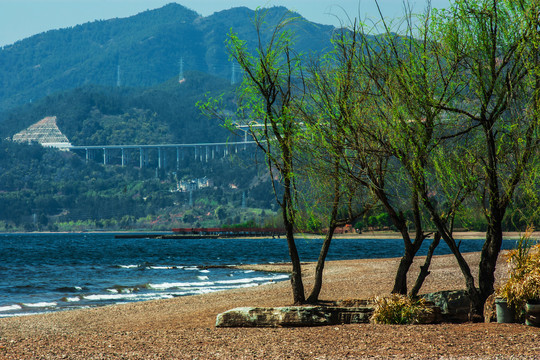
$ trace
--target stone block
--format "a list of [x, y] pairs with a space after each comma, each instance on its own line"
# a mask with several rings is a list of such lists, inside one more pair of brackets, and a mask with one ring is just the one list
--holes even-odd
[[374, 308], [368, 306], [364, 307], [337, 307], [315, 306], [292, 306], [290, 307], [242, 307], [233, 309], [225, 312], [218, 315], [216, 321], [216, 327], [290, 327], [317, 326], [358, 323], [368, 323]]

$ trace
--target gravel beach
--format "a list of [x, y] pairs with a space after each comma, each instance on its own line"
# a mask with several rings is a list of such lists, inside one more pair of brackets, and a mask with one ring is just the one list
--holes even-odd
[[[218, 313], [240, 306], [290, 306], [292, 301], [289, 281], [285, 281], [251, 288], [176, 298], [30, 316], [0, 319], [0, 359], [346, 359], [376, 358], [381, 359], [540, 359], [540, 329], [517, 324], [476, 323], [402, 326], [362, 324], [303, 328], [215, 328], [215, 320]], [[332, 301], [350, 299], [365, 299], [390, 292], [399, 259], [333, 261], [327, 264], [321, 300]], [[437, 256], [433, 260], [430, 274], [421, 293], [465, 288], [463, 279], [453, 256]], [[310, 289], [313, 277], [314, 264], [304, 264], [306, 292]], [[283, 271], [288, 269], [288, 265], [248, 266], [260, 270]], [[418, 257], [408, 279], [411, 287], [423, 259]], [[464, 255], [476, 273], [479, 254], [473, 253]], [[497, 273], [498, 282], [503, 279], [507, 266], [501, 258]]]

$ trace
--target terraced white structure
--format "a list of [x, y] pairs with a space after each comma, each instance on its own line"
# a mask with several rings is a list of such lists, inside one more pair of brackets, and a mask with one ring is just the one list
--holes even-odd
[[72, 146], [67, 137], [61, 132], [56, 123], [56, 116], [50, 116], [43, 119], [24, 130], [14, 135], [11, 140], [22, 143], [29, 143], [36, 142], [45, 147], [52, 147], [64, 150], [68, 150]]

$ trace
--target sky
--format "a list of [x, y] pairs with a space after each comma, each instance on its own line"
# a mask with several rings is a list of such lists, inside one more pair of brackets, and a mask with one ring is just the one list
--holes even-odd
[[[375, 4], [375, 0], [223, 0], [69, 0], [0, 0], [0, 46], [8, 45], [25, 38], [49, 30], [69, 27], [97, 20], [128, 17], [144, 11], [161, 7], [172, 2], [176, 2], [189, 8], [204, 16], [208, 16], [216, 12], [234, 7], [243, 6], [253, 9], [259, 7], [284, 6], [299, 13], [308, 20], [318, 23], [338, 26], [341, 21], [349, 24], [348, 18], [376, 18], [378, 14]], [[403, 0], [379, 0], [383, 15], [388, 18], [397, 18], [403, 13]], [[426, 0], [410, 0], [414, 12], [421, 13], [426, 5]], [[441, 8], [448, 6], [451, 0], [431, 0], [432, 7]]]

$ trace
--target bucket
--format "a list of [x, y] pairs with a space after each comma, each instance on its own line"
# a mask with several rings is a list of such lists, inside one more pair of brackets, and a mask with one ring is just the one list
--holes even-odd
[[500, 323], [511, 323], [515, 322], [515, 312], [513, 308], [509, 307], [506, 299], [500, 298], [496, 298], [495, 301], [497, 317], [497, 322]]

